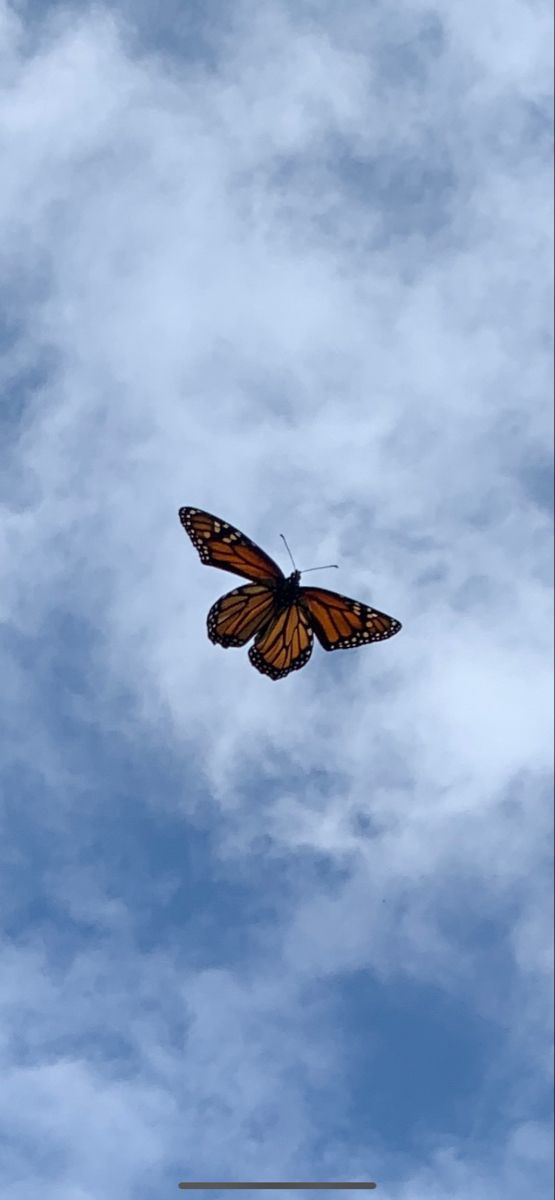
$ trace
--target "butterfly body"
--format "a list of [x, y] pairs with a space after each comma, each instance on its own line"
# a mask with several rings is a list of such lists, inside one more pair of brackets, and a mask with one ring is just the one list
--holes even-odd
[[202, 562], [242, 576], [250, 581], [221, 597], [210, 609], [207, 619], [207, 629], [210, 640], [225, 647], [239, 647], [254, 638], [248, 658], [256, 669], [274, 679], [279, 679], [304, 666], [311, 656], [314, 634], [326, 651], [349, 648], [391, 637], [402, 628], [400, 622], [361, 603], [322, 588], [300, 586], [301, 573], [296, 570], [286, 577], [276, 563], [252, 541], [234, 527], [204, 511], [187, 507], [179, 510], [180, 521], [197, 550]]
[[300, 582], [301, 574], [299, 571], [294, 571], [288, 576], [278, 581], [275, 591], [275, 595], [276, 603], [281, 609], [295, 602], [298, 598], [301, 592]]

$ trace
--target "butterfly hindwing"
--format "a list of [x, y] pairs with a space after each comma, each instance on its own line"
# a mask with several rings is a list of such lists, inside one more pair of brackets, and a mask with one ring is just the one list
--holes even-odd
[[384, 640], [396, 634], [401, 628], [401, 623], [392, 617], [359, 602], [322, 588], [302, 587], [301, 592], [301, 603], [307, 608], [314, 632], [323, 648], [328, 651], [355, 647], [369, 643]]
[[183, 506], [179, 511], [179, 517], [182, 525], [196, 548], [203, 564], [211, 565], [251, 580], [280, 580], [284, 578], [279, 566], [259, 547], [240, 531], [224, 521], [202, 510]]
[[275, 596], [273, 590], [264, 584], [249, 583], [231, 591], [220, 598], [210, 609], [207, 619], [207, 629], [210, 640], [225, 647], [237, 647], [245, 644], [268, 623], [275, 611]]
[[297, 599], [280, 611], [276, 616], [258, 635], [249, 651], [249, 658], [252, 664], [257, 670], [275, 680], [282, 678], [291, 672], [302, 668], [308, 661], [312, 652], [313, 636], [309, 615]]

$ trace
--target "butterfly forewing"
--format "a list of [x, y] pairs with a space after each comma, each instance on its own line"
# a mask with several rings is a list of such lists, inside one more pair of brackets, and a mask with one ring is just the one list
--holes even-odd
[[207, 619], [207, 629], [210, 640], [227, 648], [242, 646], [247, 642], [268, 623], [275, 611], [275, 594], [269, 587], [258, 583], [251, 583], [238, 588], [223, 596], [211, 607]]
[[249, 651], [249, 658], [253, 666], [259, 671], [275, 680], [303, 667], [307, 663], [312, 651], [313, 637], [308, 614], [299, 602], [295, 601], [279, 612], [275, 618], [256, 638], [254, 644]]
[[369, 643], [384, 640], [396, 634], [401, 628], [401, 623], [388, 615], [349, 598], [322, 588], [302, 587], [301, 592], [301, 602], [308, 610], [314, 632], [323, 648], [329, 651], [339, 649], [352, 648]]
[[203, 563], [228, 571], [251, 580], [276, 580], [283, 579], [283, 574], [277, 564], [259, 547], [240, 531], [224, 521], [204, 511], [189, 507], [184, 507], [179, 510], [179, 517], [182, 525], [196, 548]]

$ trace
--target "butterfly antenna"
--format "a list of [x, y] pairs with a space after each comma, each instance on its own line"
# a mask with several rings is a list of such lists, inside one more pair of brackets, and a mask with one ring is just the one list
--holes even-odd
[[338, 564], [327, 564], [322, 566], [321, 566], [304, 570], [300, 573], [303, 574], [309, 573], [315, 571], [326, 569], [338, 569]]
[[286, 548], [292, 564], [295, 571], [298, 571], [290, 549], [285, 537], [282, 532], [280, 535], [284, 543]]

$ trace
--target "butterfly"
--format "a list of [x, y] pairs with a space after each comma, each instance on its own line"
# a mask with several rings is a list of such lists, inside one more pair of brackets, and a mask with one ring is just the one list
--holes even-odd
[[303, 667], [311, 657], [314, 634], [325, 650], [345, 649], [390, 638], [402, 628], [399, 621], [359, 602], [323, 588], [300, 586], [301, 571], [295, 570], [287, 578], [273, 559], [238, 529], [205, 511], [183, 506], [179, 511], [179, 519], [204, 564], [219, 568], [250, 580], [247, 584], [236, 588], [223, 596], [212, 606], [206, 619], [209, 640], [224, 647], [241, 647], [254, 638], [249, 654], [250, 663], [260, 672], [275, 680]]

